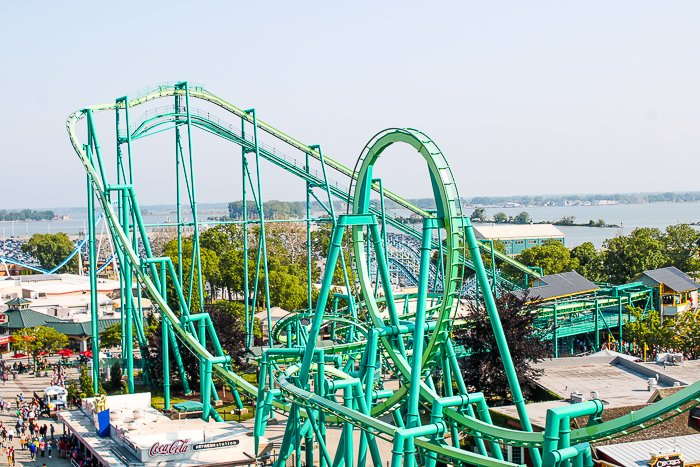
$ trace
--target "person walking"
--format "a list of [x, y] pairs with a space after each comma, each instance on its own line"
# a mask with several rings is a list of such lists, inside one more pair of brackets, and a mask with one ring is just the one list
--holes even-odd
[[9, 466], [13, 467], [15, 465], [14, 458], [14, 449], [11, 447], [10, 447], [7, 452], [8, 462]]
[[50, 434], [52, 439], [55, 439], [55, 426], [52, 424], [50, 427]]
[[41, 453], [41, 458], [45, 457], [46, 445], [45, 441], [42, 439], [39, 444], [39, 449]]
[[48, 440], [47, 443], [48, 457], [51, 458], [52, 458], [52, 454], [53, 442], [52, 440]]
[[36, 455], [37, 447], [36, 441], [32, 441], [30, 445], [29, 444], [30, 456], [30, 460], [34, 460], [36, 459]]

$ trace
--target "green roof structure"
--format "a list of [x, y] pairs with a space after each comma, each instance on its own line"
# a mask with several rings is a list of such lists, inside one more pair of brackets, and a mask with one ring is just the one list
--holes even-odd
[[5, 303], [11, 311], [12, 310], [18, 310], [27, 309], [31, 301], [28, 300], [21, 297], [17, 297], [8, 301]]
[[16, 297], [4, 303], [7, 305], [22, 305], [31, 303], [31, 301], [20, 297]]
[[[27, 308], [18, 310], [8, 310], [6, 313], [8, 317], [8, 322], [0, 325], [0, 329], [8, 328], [11, 331], [18, 329], [45, 326], [53, 328], [57, 331], [68, 336], [81, 337], [87, 337], [91, 336], [91, 321], [79, 322], [73, 322], [62, 320]], [[113, 324], [120, 323], [120, 319], [104, 319], [98, 321], [98, 333], [104, 331], [104, 329]]]

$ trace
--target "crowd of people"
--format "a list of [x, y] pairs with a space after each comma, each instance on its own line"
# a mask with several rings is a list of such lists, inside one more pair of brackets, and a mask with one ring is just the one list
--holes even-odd
[[13, 374], [24, 373], [28, 367], [28, 365], [25, 365], [21, 362], [17, 362], [15, 361], [12, 365], [8, 365], [4, 360], [0, 360], [0, 378], [3, 382], [4, 386], [10, 378], [14, 378]]
[[67, 379], [66, 375], [65, 368], [60, 361], [56, 364], [52, 366], [53, 370], [52, 378], [50, 384], [52, 386], [58, 386], [65, 387], [67, 383]]

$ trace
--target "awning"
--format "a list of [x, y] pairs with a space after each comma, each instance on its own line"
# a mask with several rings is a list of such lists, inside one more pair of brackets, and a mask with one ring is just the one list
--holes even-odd
[[179, 403], [173, 404], [173, 408], [181, 412], [185, 412], [202, 411], [203, 407], [202, 403], [194, 401], [185, 401]]

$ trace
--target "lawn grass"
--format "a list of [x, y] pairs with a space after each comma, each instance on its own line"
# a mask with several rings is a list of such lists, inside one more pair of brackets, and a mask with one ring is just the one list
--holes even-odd
[[[160, 411], [164, 410], [165, 403], [164, 398], [164, 393], [162, 389], [150, 388], [142, 385], [134, 387], [134, 392], [137, 393], [151, 392], [151, 403], [152, 407]], [[234, 401], [229, 403], [215, 408], [225, 421], [239, 421], [239, 416], [231, 413], [233, 410], [238, 409]], [[254, 407], [251, 403], [243, 399], [244, 403], [244, 407], [249, 410], [247, 414], [240, 415], [240, 421], [243, 421], [254, 418], [255, 414]], [[170, 400], [171, 404], [188, 401], [200, 401], [198, 396], [186, 398], [171, 394]], [[254, 383], [256, 378], [256, 374], [247, 374], [242, 376], [249, 382]], [[231, 391], [226, 391], [228, 397]]]

